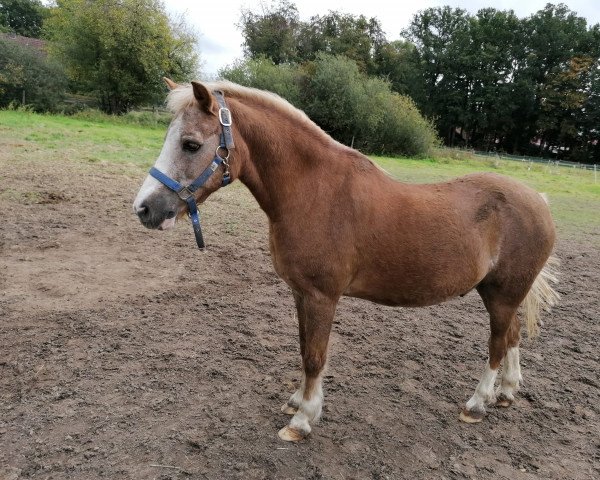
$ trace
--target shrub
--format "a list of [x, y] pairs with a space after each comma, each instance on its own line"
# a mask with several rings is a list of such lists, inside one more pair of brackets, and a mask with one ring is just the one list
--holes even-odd
[[165, 111], [160, 110], [152, 111], [131, 111], [123, 115], [114, 115], [108, 114], [96, 109], [87, 108], [83, 110], [73, 113], [72, 117], [98, 123], [104, 122], [137, 125], [151, 127], [164, 127], [168, 126], [171, 120], [171, 114]]
[[361, 106], [364, 102], [364, 92], [360, 81], [361, 75], [356, 63], [344, 57], [319, 54], [311, 68], [312, 72], [305, 88], [305, 111], [313, 120], [340, 142], [350, 145], [355, 137], [368, 121], [363, 119], [361, 112]]
[[270, 60], [262, 58], [240, 62], [220, 72], [221, 76], [236, 83], [275, 92], [306, 112], [309, 117], [338, 141], [355, 147], [367, 153], [393, 155], [426, 156], [438, 143], [434, 128], [420, 113], [411, 98], [392, 92], [389, 81], [376, 77], [371, 77], [361, 72], [356, 62], [343, 56], [336, 56], [320, 53], [314, 61], [299, 65], [292, 64], [276, 65]]
[[0, 38], [0, 107], [6, 107], [10, 104], [23, 104], [31, 106], [35, 111], [57, 111], [64, 96], [67, 85], [66, 75], [60, 65], [47, 59], [44, 54], [29, 47], [23, 46], [5, 38]]
[[219, 72], [219, 76], [230, 81], [246, 86], [270, 91], [284, 98], [296, 107], [302, 108], [300, 89], [300, 79], [302, 75], [300, 68], [294, 64], [285, 64], [275, 65], [272, 60], [262, 57], [256, 59], [252, 59], [235, 63], [231, 66], [223, 69]]
[[383, 116], [374, 136], [377, 141], [372, 151], [383, 154], [402, 154], [410, 156], [428, 156], [434, 148], [440, 145], [433, 125], [421, 115], [414, 102], [408, 97], [390, 91], [381, 105]]
[[307, 103], [306, 110], [308, 115], [341, 142], [352, 145], [366, 152], [393, 155], [426, 156], [438, 142], [433, 125], [421, 115], [413, 101], [408, 97], [392, 92], [389, 81], [376, 77], [370, 77], [360, 72], [355, 62], [345, 57], [320, 54], [315, 63], [315, 73], [310, 79], [305, 97], [312, 99]]

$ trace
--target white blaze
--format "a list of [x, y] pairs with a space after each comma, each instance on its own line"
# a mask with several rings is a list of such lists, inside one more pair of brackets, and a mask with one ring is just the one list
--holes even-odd
[[[170, 126], [162, 149], [159, 156], [154, 165], [160, 171], [172, 178], [177, 174], [173, 160], [179, 146], [181, 134], [181, 117], [177, 117], [173, 121]], [[134, 201], [133, 208], [136, 213], [147, 198], [159, 188], [163, 184], [150, 175], [148, 175], [141, 187]]]

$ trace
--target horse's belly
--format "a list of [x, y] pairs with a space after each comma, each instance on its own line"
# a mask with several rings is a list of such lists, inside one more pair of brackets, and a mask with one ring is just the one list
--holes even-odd
[[461, 269], [457, 268], [451, 271], [419, 272], [385, 272], [379, 271], [364, 272], [356, 276], [346, 290], [343, 295], [365, 299], [378, 303], [391, 306], [418, 307], [438, 304], [455, 297], [465, 294], [474, 288], [483, 278], [487, 272], [487, 268], [477, 268]]
[[457, 296], [465, 294], [473, 288], [473, 286], [460, 293], [446, 294], [431, 294], [431, 292], [426, 293], [404, 292], [397, 292], [395, 295], [394, 292], [375, 292], [348, 289], [343, 295], [371, 301], [380, 304], [390, 306], [415, 307], [421, 307], [439, 304]]

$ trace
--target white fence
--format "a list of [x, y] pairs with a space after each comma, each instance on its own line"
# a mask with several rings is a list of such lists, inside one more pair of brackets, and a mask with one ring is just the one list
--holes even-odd
[[554, 167], [562, 167], [583, 170], [590, 171], [593, 175], [594, 183], [597, 183], [598, 179], [598, 168], [596, 164], [586, 164], [562, 160], [544, 159], [546, 158], [523, 156], [519, 156], [507, 154], [501, 154], [494, 152], [489, 152], [471, 151], [476, 156], [488, 158], [496, 158], [502, 160], [518, 161], [524, 163], [534, 163], [547, 165], [549, 168]]

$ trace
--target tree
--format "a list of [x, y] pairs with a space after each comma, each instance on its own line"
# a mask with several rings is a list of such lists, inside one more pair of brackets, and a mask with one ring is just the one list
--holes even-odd
[[418, 53], [415, 45], [407, 41], [398, 40], [390, 42], [384, 42], [374, 51], [374, 59], [375, 69], [374, 74], [389, 80], [393, 91], [409, 96], [414, 99], [417, 103], [425, 104], [424, 91]]
[[263, 57], [269, 59], [275, 64], [312, 61], [316, 59], [319, 52], [334, 55], [343, 55], [355, 61], [362, 72], [372, 72], [375, 68], [373, 55], [375, 50], [386, 41], [378, 20], [374, 18], [367, 18], [362, 15], [356, 16], [332, 11], [326, 15], [313, 17], [307, 22], [301, 22], [295, 5], [286, 0], [281, 0], [268, 6], [261, 4], [262, 11], [258, 13], [243, 9], [239, 27], [244, 37], [245, 57], [254, 59]]
[[181, 19], [177, 25], [167, 16], [161, 3], [157, 0], [96, 0], [92, 2], [85, 0], [57, 0], [57, 6], [46, 23], [46, 30], [52, 41], [50, 53], [64, 63], [77, 90], [95, 95], [104, 111], [119, 114], [142, 104], [155, 102], [162, 98], [164, 87], [160, 78], [167, 76], [179, 81], [187, 80], [196, 75], [198, 59], [194, 49], [196, 41]]
[[402, 34], [415, 45], [418, 51], [420, 66], [425, 92], [425, 101], [421, 106], [426, 116], [438, 118], [438, 128], [442, 137], [450, 144], [454, 144], [458, 128], [462, 131], [466, 127], [469, 90], [472, 72], [468, 54], [470, 43], [469, 33], [470, 25], [470, 17], [465, 10], [445, 7], [427, 9], [415, 15], [408, 28]]
[[43, 21], [47, 8], [43, 6], [40, 0], [0, 0], [0, 32], [4, 26], [4, 30], [24, 36], [37, 38], [41, 35]]
[[273, 3], [269, 9], [263, 2], [261, 14], [257, 14], [247, 10], [243, 10], [239, 26], [241, 28], [244, 39], [244, 50], [247, 57], [253, 59], [265, 57], [271, 60], [276, 64], [291, 62], [296, 60], [296, 50], [298, 38], [299, 18], [297, 9], [295, 5], [286, 0], [280, 0], [278, 4]]
[[575, 57], [570, 60], [567, 67], [549, 75], [540, 90], [541, 107], [537, 124], [544, 137], [545, 142], [542, 148], [552, 151], [553, 147], [568, 148], [571, 152], [578, 146], [581, 131], [580, 127], [581, 119], [579, 114], [582, 110], [590, 94], [588, 90], [592, 68], [597, 67], [593, 58], [587, 57]]
[[600, 163], [600, 59], [597, 55], [595, 62], [590, 68], [588, 82], [585, 88], [586, 98], [582, 108], [577, 113], [578, 119], [578, 123], [581, 127], [581, 140], [575, 152], [573, 160], [594, 163]]
[[[492, 8], [481, 9], [476, 15], [469, 15], [465, 11], [448, 7], [427, 9], [416, 15], [403, 35], [415, 45], [416, 69], [422, 76], [425, 95], [414, 95], [426, 115], [437, 119], [438, 130], [448, 145], [460, 144], [482, 149], [495, 148], [518, 154], [550, 154], [557, 151], [564, 156], [593, 155], [596, 130], [585, 120], [596, 112], [595, 91], [595, 70], [600, 54], [599, 27], [588, 29], [586, 21], [563, 5], [548, 4], [545, 8], [525, 19], [518, 19], [512, 11], [499, 11]], [[384, 55], [390, 56], [389, 50], [384, 50]]]
[[554, 150], [572, 149], [580, 128], [575, 122], [574, 112], [582, 108], [585, 101], [583, 86], [589, 76], [587, 73], [598, 56], [598, 44], [594, 45], [591, 32], [588, 31], [586, 20], [570, 10], [563, 4], [547, 4], [545, 8], [537, 12], [524, 21], [526, 40], [526, 62], [523, 68], [523, 74], [529, 76], [535, 85], [535, 116], [530, 120], [536, 127], [540, 145], [538, 153], [543, 155]]
[[37, 111], [49, 111], [57, 109], [64, 97], [67, 85], [67, 78], [61, 66], [49, 60], [40, 52], [12, 41], [0, 38], [0, 107], [6, 107], [12, 103], [29, 105]]
[[357, 63], [362, 72], [372, 73], [375, 71], [374, 52], [386, 42], [380, 23], [376, 18], [367, 18], [362, 15], [357, 16], [332, 11], [325, 15], [312, 17], [307, 23], [301, 23], [298, 44], [298, 56], [301, 61], [314, 60], [320, 52], [332, 55], [343, 55]]

